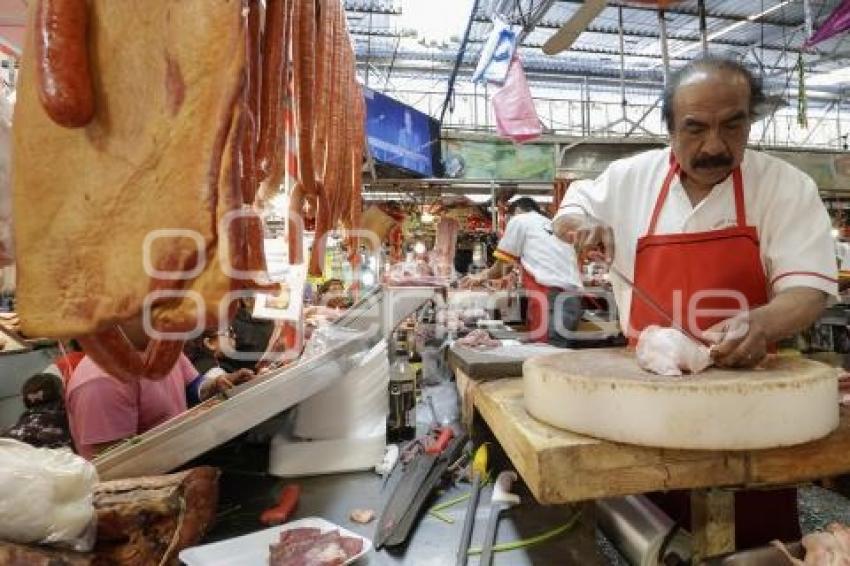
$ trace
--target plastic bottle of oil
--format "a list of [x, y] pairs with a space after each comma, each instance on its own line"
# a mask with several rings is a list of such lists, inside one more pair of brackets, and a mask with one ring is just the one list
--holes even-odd
[[387, 442], [394, 443], [410, 440], [415, 437], [416, 427], [415, 402], [415, 373], [409, 361], [407, 352], [403, 349], [397, 349], [394, 362], [391, 367], [389, 386], [389, 413], [387, 421]]

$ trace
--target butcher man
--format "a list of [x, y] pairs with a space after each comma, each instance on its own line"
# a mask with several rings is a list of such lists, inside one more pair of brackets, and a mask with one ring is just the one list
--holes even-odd
[[577, 329], [582, 313], [580, 292], [582, 285], [575, 252], [571, 247], [554, 236], [551, 220], [541, 212], [539, 205], [530, 197], [522, 197], [511, 203], [509, 210], [511, 217], [494, 254], [496, 260], [490, 268], [478, 274], [466, 276], [459, 283], [460, 288], [468, 288], [490, 279], [502, 277], [517, 263], [522, 269], [522, 287], [528, 292], [527, 325], [533, 340], [561, 347], [569, 345], [569, 333]]
[[[686, 328], [712, 339], [714, 364], [722, 367], [753, 368], [763, 359], [773, 344], [811, 325], [822, 312], [829, 297], [837, 294], [837, 272], [830, 220], [812, 179], [791, 165], [770, 155], [746, 148], [752, 121], [763, 96], [759, 82], [740, 63], [716, 58], [702, 58], [690, 63], [671, 76], [663, 97], [662, 112], [670, 137], [670, 147], [646, 152], [611, 164], [594, 183], [566, 193], [555, 222], [556, 235], [584, 250], [596, 248], [642, 291]], [[739, 549], [767, 543], [772, 539], [795, 540], [800, 537], [795, 489], [741, 492], [736, 498], [736, 538]], [[622, 279], [611, 273], [623, 328], [632, 342], [647, 325], [670, 326], [670, 321], [629, 289]], [[658, 499], [675, 519], [688, 521], [688, 498], [680, 492]]]

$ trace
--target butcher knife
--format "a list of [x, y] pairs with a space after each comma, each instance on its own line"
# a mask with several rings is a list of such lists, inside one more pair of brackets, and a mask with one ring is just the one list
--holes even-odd
[[487, 473], [488, 451], [486, 442], [476, 450], [470, 470], [472, 478], [472, 483], [468, 505], [461, 536], [456, 561], [456, 566], [465, 566], [467, 562], [467, 555], [472, 534], [473, 527], [479, 499], [481, 484]]
[[657, 314], [666, 320], [670, 327], [673, 328], [700, 345], [711, 348], [713, 344], [707, 340], [696, 335], [677, 323], [672, 316], [647, 293], [637, 286], [631, 279], [625, 276], [613, 263], [609, 265], [609, 272], [614, 274], [631, 289], [633, 293], [650, 307]]
[[479, 563], [480, 566], [490, 566], [492, 563], [498, 523], [501, 513], [505, 510], [520, 503], [520, 497], [510, 491], [512, 485], [518, 478], [516, 472], [512, 471], [503, 471], [498, 476], [494, 485], [493, 492], [491, 498], [491, 508], [483, 543], [481, 557]]

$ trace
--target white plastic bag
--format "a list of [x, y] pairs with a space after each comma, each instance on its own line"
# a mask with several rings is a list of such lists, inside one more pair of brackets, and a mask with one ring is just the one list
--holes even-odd
[[481, 83], [488, 82], [501, 85], [505, 82], [516, 47], [516, 34], [511, 28], [510, 24], [497, 15], [493, 20], [493, 27], [483, 48], [475, 71], [472, 78], [472, 82]]
[[652, 325], [643, 330], [639, 337], [636, 354], [638, 363], [642, 369], [664, 376], [679, 376], [686, 372], [693, 374], [701, 372], [712, 364], [709, 349], [683, 334], [679, 330]]
[[0, 439], [0, 539], [23, 544], [36, 543], [61, 545], [80, 551], [89, 551], [94, 546], [96, 517], [93, 505], [93, 493], [97, 478], [95, 467], [89, 462], [66, 449], [54, 449], [38, 448], [10, 439]]
[[518, 143], [522, 143], [539, 137], [543, 130], [542, 125], [537, 115], [531, 92], [525, 77], [521, 63], [518, 56], [514, 55], [504, 85], [492, 98], [498, 135]]

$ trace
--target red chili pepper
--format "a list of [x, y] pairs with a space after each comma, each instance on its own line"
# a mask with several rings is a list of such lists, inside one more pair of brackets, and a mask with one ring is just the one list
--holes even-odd
[[275, 506], [267, 509], [260, 515], [260, 521], [267, 526], [272, 526], [284, 523], [288, 520], [296, 508], [300, 495], [300, 486], [296, 484], [287, 484], [282, 490]]

